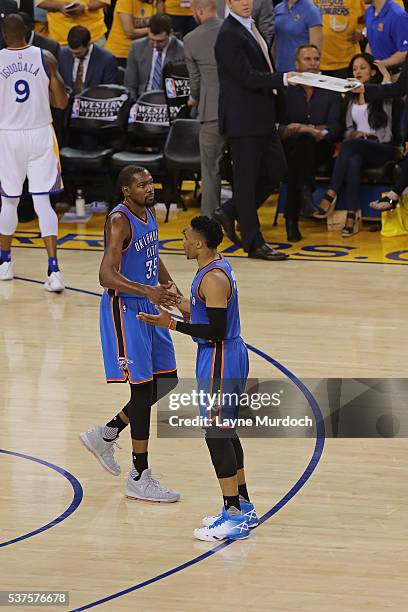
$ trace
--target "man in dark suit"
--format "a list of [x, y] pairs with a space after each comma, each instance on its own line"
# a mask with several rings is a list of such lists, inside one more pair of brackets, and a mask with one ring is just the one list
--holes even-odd
[[[252, 16], [259, 31], [267, 43], [269, 48], [271, 46], [274, 32], [274, 14], [271, 0], [253, 0]], [[226, 18], [229, 13], [228, 5], [226, 0], [216, 0], [217, 15], [222, 19]]]
[[150, 18], [148, 37], [134, 41], [128, 56], [124, 83], [136, 100], [143, 92], [155, 89], [162, 89], [162, 70], [165, 64], [169, 62], [177, 63], [185, 61], [183, 43], [172, 35], [172, 24], [171, 19], [168, 15], [157, 13]]
[[15, 0], [0, 0], [0, 49], [3, 49], [5, 46], [3, 36], [2, 37], [1, 24], [2, 20], [8, 15], [14, 13], [18, 13], [18, 6]]
[[59, 66], [60, 73], [66, 84], [73, 90], [74, 94], [80, 94], [82, 90], [88, 87], [104, 84], [113, 84], [117, 83], [117, 60], [111, 53], [95, 44], [91, 44], [91, 38], [89, 30], [82, 26], [75, 26], [68, 32], [68, 47], [61, 47]]
[[58, 61], [59, 59], [60, 47], [59, 43], [51, 39], [34, 32], [34, 23], [32, 17], [28, 13], [24, 12], [19, 13], [23, 20], [25, 24], [27, 29], [26, 40], [28, 44], [50, 51]]
[[238, 217], [243, 247], [249, 257], [268, 260], [286, 259], [287, 255], [276, 251], [266, 243], [260, 229], [257, 208], [264, 202], [286, 174], [286, 160], [275, 125], [276, 120], [274, 90], [283, 89], [292, 73], [283, 74], [273, 73], [267, 45], [255, 26], [251, 16], [252, 0], [227, 0], [230, 11], [221, 28], [215, 47], [215, 52], [220, 83], [219, 112], [220, 131], [228, 138], [233, 165], [233, 198], [215, 211], [214, 216], [223, 226], [229, 238], [236, 242], [234, 220]]

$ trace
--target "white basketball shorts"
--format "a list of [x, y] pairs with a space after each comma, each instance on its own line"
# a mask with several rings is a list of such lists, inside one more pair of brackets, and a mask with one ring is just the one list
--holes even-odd
[[35, 195], [59, 192], [63, 190], [58, 146], [54, 130], [51, 124], [43, 127], [29, 130], [0, 130], [0, 194], [5, 197], [18, 198], [22, 195], [23, 185], [26, 177], [28, 178], [29, 188], [29, 193]]

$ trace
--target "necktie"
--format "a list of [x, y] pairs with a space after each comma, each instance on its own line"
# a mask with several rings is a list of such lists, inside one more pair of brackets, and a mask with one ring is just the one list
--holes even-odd
[[83, 90], [84, 86], [83, 76], [84, 74], [84, 59], [80, 59], [79, 62], [78, 66], [75, 80], [73, 88], [74, 90], [74, 94], [81, 94]]
[[151, 85], [151, 89], [154, 90], [158, 89], [162, 89], [162, 51], [158, 51], [157, 53], [153, 74]]
[[251, 27], [251, 29], [259, 45], [267, 63], [271, 72], [275, 72], [274, 71], [268, 51], [268, 49], [267, 45], [265, 41], [261, 35], [255, 24], [255, 22], [252, 22]]

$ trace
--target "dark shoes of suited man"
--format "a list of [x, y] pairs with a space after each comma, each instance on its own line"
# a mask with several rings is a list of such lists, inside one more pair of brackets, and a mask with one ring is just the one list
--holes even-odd
[[214, 219], [220, 223], [225, 233], [230, 240], [235, 244], [242, 244], [235, 230], [235, 220], [227, 215], [224, 211], [220, 205], [213, 211], [212, 215], [213, 219]]
[[248, 255], [249, 258], [260, 259], [272, 261], [280, 261], [288, 259], [289, 255], [285, 253], [273, 249], [269, 244], [265, 243], [263, 245], [249, 252]]

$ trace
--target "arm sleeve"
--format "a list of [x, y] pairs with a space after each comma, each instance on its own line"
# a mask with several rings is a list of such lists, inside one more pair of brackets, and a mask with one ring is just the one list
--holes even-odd
[[206, 307], [206, 312], [209, 320], [209, 324], [193, 324], [177, 321], [176, 326], [176, 331], [183, 333], [190, 336], [216, 341], [225, 338], [227, 325], [227, 308], [216, 308]]

